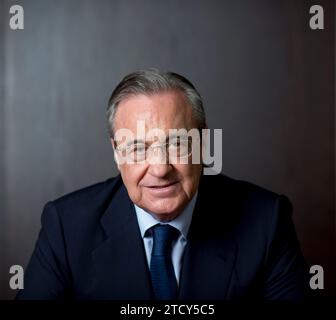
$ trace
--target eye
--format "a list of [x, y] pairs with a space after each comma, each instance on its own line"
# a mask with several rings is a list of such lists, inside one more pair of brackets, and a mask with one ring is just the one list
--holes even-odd
[[183, 148], [188, 146], [188, 140], [186, 139], [175, 139], [177, 140], [172, 140], [170, 143], [171, 147], [176, 148]]
[[146, 149], [146, 146], [143, 144], [135, 144], [131, 146], [130, 151], [131, 152], [139, 154], [144, 153], [145, 153]]
[[171, 147], [173, 147], [178, 148], [180, 145], [180, 140], [174, 140], [169, 143]]

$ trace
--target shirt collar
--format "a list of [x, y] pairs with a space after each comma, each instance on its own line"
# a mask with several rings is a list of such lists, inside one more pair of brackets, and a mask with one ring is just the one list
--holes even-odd
[[197, 191], [192, 199], [187, 205], [183, 212], [174, 219], [168, 222], [161, 222], [154, 217], [153, 215], [141, 208], [134, 204], [135, 209], [138, 222], [142, 238], [144, 238], [146, 231], [150, 228], [159, 223], [164, 224], [168, 224], [174, 227], [179, 230], [183, 237], [186, 239], [191, 222], [192, 216], [194, 209], [197, 197]]

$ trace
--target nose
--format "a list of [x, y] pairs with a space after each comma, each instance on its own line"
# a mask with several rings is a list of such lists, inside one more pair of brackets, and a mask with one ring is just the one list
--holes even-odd
[[157, 147], [150, 150], [152, 151], [148, 159], [149, 165], [148, 171], [151, 175], [156, 177], [159, 178], [163, 178], [169, 174], [172, 170], [172, 166], [169, 164], [169, 160], [168, 155], [165, 149], [161, 147]]
[[172, 170], [172, 166], [168, 163], [166, 164], [150, 164], [148, 169], [148, 173], [158, 178], [163, 178], [167, 176]]

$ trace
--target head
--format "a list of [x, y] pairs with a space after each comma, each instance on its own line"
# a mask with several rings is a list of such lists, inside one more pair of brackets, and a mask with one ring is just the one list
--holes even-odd
[[[201, 97], [192, 84], [186, 78], [174, 73], [166, 73], [151, 69], [140, 71], [127, 75], [114, 90], [109, 101], [107, 113], [111, 143], [114, 150], [120, 173], [131, 200], [137, 205], [153, 214], [158, 219], [162, 221], [170, 221], [180, 214], [196, 193], [202, 173], [202, 163], [192, 163], [190, 154], [186, 155], [185, 161], [171, 161], [169, 154], [165, 152], [165, 147], [170, 148], [174, 139], [171, 134], [171, 129], [184, 129], [188, 132], [193, 129], [199, 130], [207, 127]], [[149, 153], [144, 161], [130, 163], [117, 161], [121, 156], [121, 145], [134, 146], [135, 142], [147, 147]], [[123, 129], [133, 134], [124, 137], [122, 141], [116, 138]], [[138, 130], [141, 123], [144, 130]], [[154, 146], [164, 146], [163, 150]], [[160, 159], [153, 161], [152, 157]], [[163, 136], [156, 132], [162, 132]]]

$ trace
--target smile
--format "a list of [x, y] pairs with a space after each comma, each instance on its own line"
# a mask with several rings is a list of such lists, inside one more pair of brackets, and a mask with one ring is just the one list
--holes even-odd
[[155, 185], [146, 187], [150, 190], [150, 192], [155, 194], [158, 195], [164, 196], [168, 195], [176, 190], [178, 185], [178, 182], [174, 182], [170, 183], [162, 185]]

